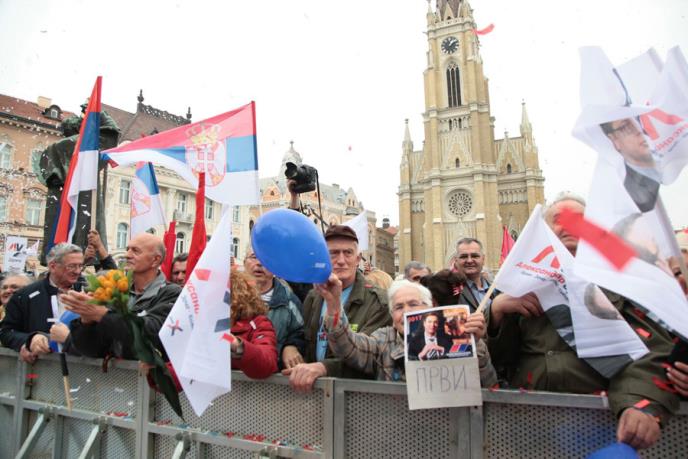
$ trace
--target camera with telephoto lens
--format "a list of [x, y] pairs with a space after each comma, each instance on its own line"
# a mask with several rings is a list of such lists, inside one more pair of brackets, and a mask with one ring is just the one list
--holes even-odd
[[297, 165], [291, 162], [287, 162], [286, 165], [285, 175], [287, 179], [296, 181], [292, 189], [293, 192], [299, 194], [316, 190], [317, 174], [317, 170], [313, 167], [305, 164], [301, 165]]

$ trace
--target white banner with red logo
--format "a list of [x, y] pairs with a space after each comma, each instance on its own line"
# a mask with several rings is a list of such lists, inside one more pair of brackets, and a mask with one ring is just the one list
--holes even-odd
[[648, 352], [646, 347], [602, 292], [596, 286], [573, 275], [573, 257], [543, 220], [541, 206], [537, 205], [514, 246], [504, 262], [495, 280], [495, 287], [502, 292], [517, 297], [533, 292], [538, 298], [543, 310], [547, 312], [552, 308], [568, 307], [570, 311], [572, 330], [566, 330], [563, 334], [572, 335], [570, 340], [564, 340], [575, 349], [580, 358], [626, 355], [635, 360]]
[[196, 414], [200, 416], [215, 398], [231, 390], [231, 377], [230, 344], [227, 338], [230, 327], [230, 265], [232, 234], [231, 229], [231, 212], [225, 212], [213, 235], [159, 333], [162, 342], [189, 401]]
[[610, 262], [616, 255], [603, 247], [595, 247], [582, 236], [575, 260], [575, 271], [577, 275], [624, 296], [638, 304], [656, 321], [669, 330], [688, 338], [688, 302], [668, 265], [668, 257], [680, 255], [671, 224], [662, 204], [659, 192], [660, 185], [674, 182], [688, 161], [688, 66], [679, 48], [671, 49], [664, 64], [653, 49], [622, 65], [614, 67], [600, 48], [583, 48], [581, 52], [582, 65], [581, 90], [582, 111], [573, 132], [575, 136], [599, 152], [600, 156], [594, 173], [584, 219], [621, 239], [634, 252], [635, 257], [621, 268]]
[[3, 270], [8, 273], [21, 273], [24, 271], [26, 260], [28, 255], [27, 246], [27, 240], [25, 237], [11, 236], [7, 236], [5, 240], [5, 250], [3, 264]]

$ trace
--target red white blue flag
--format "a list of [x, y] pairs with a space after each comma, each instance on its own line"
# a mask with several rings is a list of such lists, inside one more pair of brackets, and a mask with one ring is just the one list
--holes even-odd
[[162, 203], [153, 165], [148, 162], [138, 162], [136, 166], [135, 176], [132, 182], [131, 209], [131, 237], [144, 232], [153, 227], [160, 225], [166, 225]]
[[134, 141], [103, 152], [104, 159], [108, 159], [113, 166], [124, 165], [145, 161], [164, 166], [176, 172], [193, 186], [198, 187], [198, 176], [201, 171], [206, 173], [206, 196], [216, 201], [233, 205], [259, 204], [258, 168], [255, 114], [255, 104], [252, 102], [232, 111], [198, 122], [180, 127]]
[[[76, 214], [79, 192], [97, 190], [99, 150], [99, 137], [101, 102], [101, 87], [102, 77], [98, 75], [84, 117], [81, 124], [79, 136], [70, 163], [61, 198], [56, 226], [52, 243], [71, 242], [76, 226]], [[95, 212], [95, 208], [90, 211]]]

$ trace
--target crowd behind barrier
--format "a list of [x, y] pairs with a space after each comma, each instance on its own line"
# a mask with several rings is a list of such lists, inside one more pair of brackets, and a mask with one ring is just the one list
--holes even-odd
[[[202, 417], [196, 417], [182, 395], [185, 420], [178, 418], [161, 396], [150, 390], [144, 377], [139, 375], [137, 362], [115, 360], [104, 374], [101, 360], [68, 357], [74, 410], [70, 411], [65, 407], [59, 359], [54, 355], [41, 358], [33, 366], [22, 362], [12, 350], [0, 349], [0, 415], [4, 422], [0, 434], [0, 457], [11, 457], [20, 452], [27, 458], [69, 458], [92, 452], [95, 457], [149, 457], [154, 458], [187, 457], [222, 458], [295, 457], [299, 458], [446, 457], [494, 458], [513, 457], [582, 457], [615, 441], [616, 424], [603, 396], [514, 391], [483, 390], [484, 405], [480, 407], [408, 411], [405, 384], [358, 380], [320, 378], [309, 395], [291, 392], [286, 378], [276, 375], [265, 381], [251, 381], [240, 372], [233, 372], [232, 392], [216, 400]], [[688, 458], [688, 404], [684, 402], [680, 411], [663, 430], [661, 440], [653, 447], [640, 453], [643, 458]]]

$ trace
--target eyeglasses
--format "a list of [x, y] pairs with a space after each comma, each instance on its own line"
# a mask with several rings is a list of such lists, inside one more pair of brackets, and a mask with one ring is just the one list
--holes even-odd
[[483, 254], [477, 253], [464, 254], [466, 253], [458, 255], [458, 258], [462, 260], [465, 260], [469, 258], [474, 259], [479, 259], [483, 256], [481, 255]]
[[625, 120], [621, 125], [616, 128], [610, 130], [610, 133], [618, 133], [622, 135], [635, 135], [640, 133], [640, 131], [636, 125], [630, 120]]
[[62, 265], [66, 270], [71, 271], [80, 271], [84, 268], [84, 264], [69, 264], [67, 265]]

